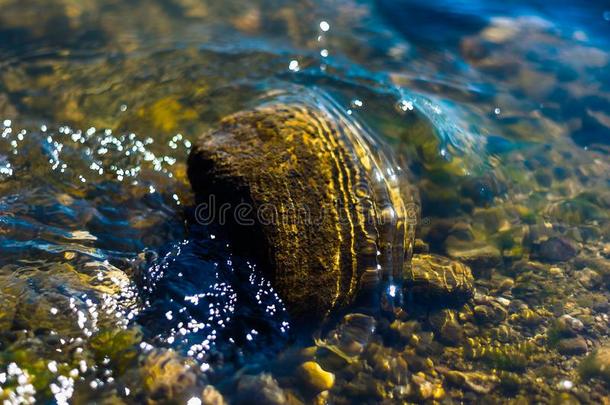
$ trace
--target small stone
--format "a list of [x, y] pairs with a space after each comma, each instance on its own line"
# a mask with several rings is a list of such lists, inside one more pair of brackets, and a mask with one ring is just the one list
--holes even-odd
[[579, 256], [574, 259], [574, 263], [577, 269], [583, 269], [588, 267], [598, 273], [602, 278], [603, 282], [606, 287], [610, 288], [610, 260], [606, 260], [602, 258], [591, 258]]
[[457, 320], [457, 316], [455, 310], [445, 309], [432, 314], [429, 318], [429, 321], [439, 340], [448, 345], [457, 346], [463, 341], [464, 335], [463, 329]]
[[539, 262], [534, 262], [525, 260], [521, 260], [516, 262], [512, 265], [510, 270], [513, 275], [518, 276], [524, 273], [530, 273], [528, 272], [539, 274], [545, 273], [547, 270], [547, 266]]
[[490, 305], [477, 305], [473, 308], [475, 319], [480, 323], [492, 323], [501, 321], [505, 319], [507, 315], [507, 311], [499, 304], [490, 303]]
[[566, 314], [558, 318], [557, 325], [561, 330], [575, 334], [583, 330], [584, 326], [583, 322], [576, 318], [570, 315]]
[[237, 394], [234, 403], [241, 404], [264, 403], [270, 405], [278, 405], [285, 404], [287, 400], [286, 394], [278, 384], [276, 380], [269, 374], [264, 373], [255, 376], [249, 375], [245, 375], [241, 377], [237, 385]]
[[[437, 300], [444, 300], [448, 303], [462, 302], [471, 298], [474, 293], [474, 279], [469, 267], [460, 262], [451, 260], [441, 256], [430, 254], [418, 254], [413, 256], [411, 263], [405, 270], [405, 284], [407, 294], [413, 299], [425, 303], [433, 303], [444, 305]], [[435, 298], [437, 301], [430, 301]]]
[[413, 334], [410, 338], [409, 340], [409, 344], [414, 347], [416, 347], [419, 345], [420, 341], [420, 339], [418, 335], [417, 334]]
[[584, 269], [575, 273], [575, 277], [579, 282], [584, 287], [588, 289], [595, 289], [601, 286], [603, 280], [600, 274], [593, 270], [589, 268], [584, 268]]
[[485, 305], [476, 305], [473, 310], [474, 312], [475, 318], [480, 322], [484, 323], [493, 320], [493, 312], [491, 308]]
[[574, 386], [574, 384], [572, 381], [568, 380], [561, 380], [558, 384], [557, 388], [560, 390], [567, 391], [571, 390]]
[[460, 242], [458, 243], [447, 243], [446, 248], [447, 254], [452, 258], [460, 261], [470, 266], [476, 275], [480, 277], [488, 278], [492, 268], [499, 266], [502, 262], [502, 256], [500, 251], [497, 247], [490, 245], [482, 245], [478, 246], [471, 243]]
[[524, 308], [517, 314], [517, 318], [522, 324], [534, 327], [540, 324], [544, 321], [543, 317], [537, 312], [528, 308]]
[[326, 390], [321, 392], [317, 395], [316, 396], [313, 401], [314, 405], [326, 405], [328, 402], [329, 395], [329, 391]]
[[434, 387], [432, 383], [426, 380], [424, 376], [419, 374], [413, 374], [412, 379], [413, 393], [418, 400], [426, 400], [432, 397], [434, 393]]
[[299, 368], [299, 373], [304, 381], [306, 383], [313, 389], [318, 392], [320, 392], [331, 389], [333, 387], [335, 380], [335, 376], [333, 373], [325, 371], [317, 362], [309, 361], [302, 364]]
[[453, 370], [447, 370], [439, 368], [441, 372], [449, 382], [462, 388], [470, 390], [479, 394], [487, 394], [498, 384], [498, 378], [492, 375], [479, 372], [465, 372]]
[[432, 397], [435, 402], [441, 400], [445, 397], [446, 393], [441, 383], [434, 385]]
[[358, 313], [352, 313], [343, 317], [336, 327], [327, 334], [325, 339], [317, 341], [318, 346], [324, 347], [334, 352], [340, 352], [344, 356], [350, 358], [354, 358], [358, 356], [363, 352], [364, 348], [368, 343], [376, 327], [376, 322], [374, 318], [370, 316]]
[[511, 278], [505, 278], [499, 285], [497, 289], [497, 293], [502, 293], [510, 291], [514, 286], [514, 280]]
[[389, 356], [385, 355], [387, 354], [382, 352], [373, 356], [370, 362], [376, 374], [380, 375], [387, 376], [391, 370], [390, 362]]
[[568, 355], [578, 355], [583, 354], [587, 352], [588, 348], [586, 341], [583, 337], [577, 336], [579, 337], [560, 339], [557, 345], [557, 349], [561, 354]]
[[577, 248], [573, 242], [566, 238], [562, 237], [552, 237], [539, 244], [537, 253], [541, 259], [550, 262], [559, 262], [566, 261], [574, 257], [578, 252]]
[[390, 329], [394, 331], [399, 335], [401, 340], [405, 343], [409, 342], [413, 334], [418, 332], [421, 330], [421, 326], [418, 321], [413, 320], [404, 322], [399, 320], [395, 320], [390, 326]]
[[203, 389], [201, 397], [203, 405], [225, 405], [226, 403], [222, 395], [214, 386], [208, 385]]

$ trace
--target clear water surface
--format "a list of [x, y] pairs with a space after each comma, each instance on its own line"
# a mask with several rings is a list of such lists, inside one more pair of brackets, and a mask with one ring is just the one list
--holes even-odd
[[[609, 333], [610, 265], [610, 5], [600, 1], [313, 0], [298, 2], [275, 0], [122, 0], [0, 0], [0, 399], [8, 403], [223, 403], [302, 403], [487, 402], [599, 403], [608, 400], [609, 375], [599, 370]], [[427, 311], [408, 305], [397, 319], [372, 319], [356, 313], [314, 332], [296, 327], [257, 262], [234, 251], [220, 229], [193, 223], [193, 199], [186, 175], [186, 156], [197, 136], [228, 114], [258, 105], [281, 90], [297, 98], [304, 88], [330, 95], [351, 116], [369, 126], [379, 139], [408, 161], [422, 200], [422, 221], [417, 234], [425, 250], [466, 261], [475, 273], [477, 293], [473, 302], [454, 312], [460, 333], [447, 335], [446, 310]], [[298, 364], [314, 360], [335, 376], [331, 387], [319, 388]]]

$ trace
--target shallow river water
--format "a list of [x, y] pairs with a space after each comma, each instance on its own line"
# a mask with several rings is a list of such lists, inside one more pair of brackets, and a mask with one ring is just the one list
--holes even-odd
[[[600, 1], [311, 0], [296, 2], [277, 0], [0, 0], [0, 401], [7, 403], [319, 403], [610, 403], [610, 5]], [[217, 225], [194, 222], [195, 202], [186, 174], [188, 154], [200, 133], [214, 128], [222, 117], [286, 96], [295, 101], [312, 93], [333, 101], [343, 116], [360, 124], [407, 166], [421, 199], [421, 217], [416, 232], [415, 253], [434, 253], [467, 263], [475, 277], [475, 297], [460, 306], [424, 302], [407, 290], [401, 308], [378, 317], [347, 310], [320, 325], [303, 325], [292, 318], [258, 260], [234, 248]]]

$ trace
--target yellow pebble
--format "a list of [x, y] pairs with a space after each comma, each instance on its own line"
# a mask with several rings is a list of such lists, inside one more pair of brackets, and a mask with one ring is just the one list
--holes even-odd
[[444, 398], [445, 394], [445, 392], [443, 386], [439, 384], [440, 385], [436, 385], [432, 395], [434, 400], [440, 400]]
[[329, 391], [322, 391], [315, 397], [313, 402], [314, 402], [315, 405], [325, 405], [328, 403]]
[[320, 392], [331, 389], [333, 387], [335, 380], [335, 375], [322, 369], [318, 363], [313, 361], [308, 361], [300, 365], [299, 371], [305, 382], [318, 392]]
[[409, 342], [412, 346], [416, 346], [418, 345], [420, 341], [419, 337], [415, 334], [413, 334], [410, 339], [410, 342]]

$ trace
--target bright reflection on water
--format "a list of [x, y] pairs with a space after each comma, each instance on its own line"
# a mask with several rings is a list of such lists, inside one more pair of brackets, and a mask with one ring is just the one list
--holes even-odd
[[267, 350], [287, 340], [290, 327], [284, 305], [273, 289], [270, 282], [263, 277], [250, 262], [231, 253], [230, 245], [219, 239], [211, 239], [207, 233], [192, 229], [191, 238], [175, 244], [159, 257], [142, 265], [141, 289], [144, 308], [137, 321], [146, 327], [154, 344], [182, 348], [186, 354], [199, 360], [203, 371], [211, 368], [209, 363], [220, 359], [209, 358], [212, 345], [217, 350], [211, 354], [218, 356], [219, 351], [228, 357], [238, 356], [230, 360], [240, 362], [244, 352], [253, 354], [263, 349]]

